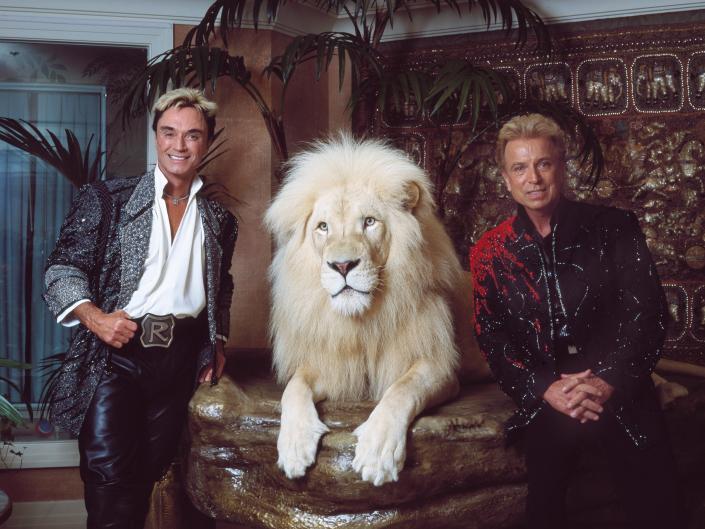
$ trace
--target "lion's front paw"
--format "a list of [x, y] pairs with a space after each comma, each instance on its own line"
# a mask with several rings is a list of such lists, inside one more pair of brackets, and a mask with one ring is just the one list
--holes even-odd
[[301, 477], [305, 474], [307, 468], [314, 463], [318, 445], [321, 436], [329, 431], [328, 427], [322, 422], [318, 418], [314, 407], [313, 414], [306, 417], [288, 417], [282, 416], [281, 425], [277, 443], [278, 455], [277, 465], [286, 475], [290, 479]]
[[392, 416], [380, 414], [375, 410], [367, 420], [357, 428], [354, 432], [358, 439], [352, 467], [361, 475], [362, 479], [378, 486], [390, 481], [397, 481], [399, 472], [403, 469], [405, 457], [407, 425]]

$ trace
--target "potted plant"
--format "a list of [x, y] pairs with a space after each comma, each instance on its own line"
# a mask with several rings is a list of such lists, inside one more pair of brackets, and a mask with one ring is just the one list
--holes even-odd
[[[8, 459], [16, 457], [21, 457], [22, 452], [16, 448], [13, 442], [14, 438], [13, 431], [13, 427], [25, 426], [25, 421], [20, 412], [8, 399], [5, 395], [0, 394], [0, 441], [2, 444], [0, 448], [0, 466], [8, 466]], [[31, 369], [32, 365], [5, 358], [0, 358], [0, 368]], [[4, 376], [0, 376], [0, 381], [4, 382], [21, 393], [20, 388], [11, 380]], [[33, 415], [30, 403], [25, 401], [24, 404], [31, 420]]]

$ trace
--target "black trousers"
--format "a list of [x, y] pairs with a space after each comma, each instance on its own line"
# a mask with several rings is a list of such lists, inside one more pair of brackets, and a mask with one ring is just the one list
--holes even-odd
[[122, 348], [113, 350], [109, 368], [100, 381], [90, 405], [79, 435], [80, 469], [84, 486], [88, 529], [142, 529], [148, 511], [150, 494], [155, 481], [161, 477], [175, 457], [186, 416], [188, 402], [193, 392], [198, 353], [207, 335], [207, 323], [204, 313], [198, 318], [177, 319], [173, 339], [169, 347], [142, 347], [139, 341], [141, 327], [131, 342]]
[[683, 511], [675, 471], [675, 466], [665, 426], [659, 409], [653, 420], [661, 422], [655, 430], [662, 433], [651, 436], [649, 444], [643, 448], [637, 448], [608, 409], [604, 411], [599, 421], [583, 424], [556, 411], [547, 404], [525, 431], [525, 444], [528, 473], [527, 526], [532, 529], [567, 528], [565, 505], [567, 487], [581, 451], [588, 449], [605, 458], [615, 484], [622, 497], [629, 524], [635, 529], [679, 529], [683, 527]]

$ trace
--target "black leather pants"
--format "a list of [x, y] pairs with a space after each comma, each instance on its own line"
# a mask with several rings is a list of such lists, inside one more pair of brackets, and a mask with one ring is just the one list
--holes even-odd
[[175, 457], [186, 416], [188, 402], [193, 392], [198, 351], [206, 336], [205, 318], [200, 317], [196, 320], [191, 319], [179, 329], [179, 319], [170, 348], [153, 347], [143, 348], [139, 342], [140, 330], [131, 342], [121, 349], [112, 351], [110, 366], [98, 385], [79, 435], [80, 469], [84, 485], [88, 529], [142, 529], [149, 505], [149, 499], [154, 482], [161, 477]]

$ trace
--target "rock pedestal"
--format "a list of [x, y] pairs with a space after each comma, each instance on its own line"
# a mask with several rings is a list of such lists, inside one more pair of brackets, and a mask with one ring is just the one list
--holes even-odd
[[[522, 520], [526, 490], [524, 458], [517, 447], [506, 447], [502, 425], [514, 410], [511, 401], [492, 383], [465, 387], [457, 400], [429, 411], [414, 421], [408, 437], [406, 464], [397, 482], [377, 487], [360, 480], [352, 468], [355, 443], [354, 428], [365, 420], [375, 404], [371, 402], [321, 403], [318, 407], [320, 417], [332, 430], [322, 438], [316, 462], [302, 479], [288, 480], [276, 466], [281, 391], [267, 371], [242, 371], [233, 379], [225, 375], [216, 387], [202, 386], [191, 401], [189, 413], [189, 445], [184, 464], [186, 490], [198, 509], [216, 519], [264, 529], [392, 528], [397, 529], [494, 529], [516, 527]], [[690, 432], [678, 440], [685, 447], [678, 459], [688, 462], [688, 472], [703, 476], [705, 453], [705, 400], [701, 394], [699, 400], [681, 401], [684, 412], [676, 412], [671, 419]], [[577, 511], [583, 506], [590, 518], [603, 517], [617, 522], [621, 516], [610, 507], [615, 503], [609, 486], [587, 487], [583, 478], [571, 496], [580, 495]], [[584, 473], [591, 483], [602, 483], [605, 477], [592, 471]]]

